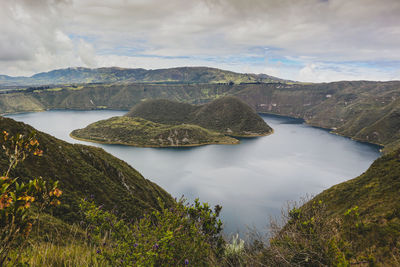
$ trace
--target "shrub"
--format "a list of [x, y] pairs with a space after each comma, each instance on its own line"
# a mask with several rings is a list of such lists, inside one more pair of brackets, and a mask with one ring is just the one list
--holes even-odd
[[[20, 134], [11, 137], [5, 130], [1, 134], [1, 146], [8, 159], [9, 163], [8, 167], [0, 178], [0, 266], [3, 266], [7, 261], [9, 252], [12, 248], [21, 247], [25, 242], [27, 237], [30, 233], [33, 225], [37, 220], [40, 213], [46, 206], [60, 204], [58, 197], [63, 193], [58, 188], [58, 182], [52, 183], [47, 183], [41, 178], [31, 180], [27, 183], [19, 183], [17, 178], [10, 178], [11, 172], [19, 163], [23, 161], [30, 155], [41, 156], [43, 152], [39, 148], [39, 142], [35, 139], [35, 135], [33, 134], [26, 138]], [[36, 211], [33, 214], [32, 210]]]
[[213, 212], [206, 203], [202, 204], [197, 200], [190, 207], [182, 198], [173, 208], [167, 209], [160, 200], [161, 209], [145, 215], [141, 218], [130, 222], [120, 219], [115, 215], [98, 207], [92, 202], [82, 201], [81, 207], [84, 213], [89, 233], [88, 240], [97, 245], [97, 256], [106, 261], [111, 265], [130, 266], [183, 266], [187, 265], [200, 266], [214, 265], [217, 260], [222, 256], [224, 249], [224, 241], [221, 235], [222, 223], [218, 218], [221, 208], [217, 205]]

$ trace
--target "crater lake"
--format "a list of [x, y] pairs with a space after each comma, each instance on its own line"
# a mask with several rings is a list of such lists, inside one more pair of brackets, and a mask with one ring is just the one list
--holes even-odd
[[274, 130], [274, 134], [267, 136], [241, 140], [240, 145], [209, 145], [197, 147], [173, 148], [145, 148], [117, 145], [108, 145], [85, 142], [72, 139], [68, 134], [75, 129], [82, 128], [95, 121], [125, 114], [126, 111], [97, 110], [93, 111], [77, 111], [56, 110], [45, 112], [16, 114], [6, 116], [27, 123], [39, 130], [71, 143], [79, 143], [101, 147], [108, 152], [125, 161], [140, 172], [144, 177], [158, 184], [178, 199], [183, 195], [191, 202], [196, 198], [211, 205], [222, 205], [222, 216], [227, 234], [239, 231], [243, 233], [247, 227], [257, 227], [261, 232], [267, 228], [270, 217], [279, 217], [281, 209], [290, 201], [298, 201], [303, 197], [317, 194], [331, 186], [355, 177], [363, 173], [380, 154], [378, 146], [357, 142], [348, 138], [331, 134], [326, 130], [308, 126], [300, 120], [270, 115], [260, 115]]

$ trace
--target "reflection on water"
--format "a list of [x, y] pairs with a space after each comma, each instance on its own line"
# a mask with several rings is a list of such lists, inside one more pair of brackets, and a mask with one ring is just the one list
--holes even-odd
[[190, 201], [199, 196], [201, 201], [206, 201], [213, 205], [218, 204], [223, 206], [222, 216], [224, 220], [226, 232], [246, 230], [246, 226], [266, 227], [269, 216], [279, 216], [281, 207], [288, 201], [297, 200], [307, 194], [316, 194], [333, 185], [357, 176], [364, 172], [379, 155], [378, 147], [353, 141], [347, 138], [329, 134], [326, 130], [310, 127], [295, 119], [265, 115], [261, 115], [274, 130], [273, 135], [251, 139], [242, 139], [240, 145], [212, 145], [197, 147], [173, 148], [141, 148], [116, 145], [102, 145], [79, 141], [70, 138], [69, 134], [73, 129], [82, 128], [94, 121], [124, 114], [124, 111], [46, 111], [48, 112], [19, 114], [8, 116], [17, 120], [26, 122], [36, 128], [69, 142], [82, 143], [103, 147], [107, 151], [129, 163], [146, 177], [160, 185], [175, 197], [186, 196]]

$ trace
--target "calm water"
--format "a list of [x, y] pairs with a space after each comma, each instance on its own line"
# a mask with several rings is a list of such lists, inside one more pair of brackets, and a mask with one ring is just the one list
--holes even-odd
[[269, 217], [279, 215], [282, 207], [290, 200], [298, 200], [308, 194], [316, 194], [333, 185], [357, 176], [364, 172], [379, 155], [378, 147], [353, 141], [349, 139], [331, 134], [324, 130], [308, 126], [297, 120], [273, 116], [263, 116], [264, 120], [274, 129], [275, 133], [269, 136], [242, 140], [240, 145], [211, 145], [189, 148], [140, 148], [117, 145], [102, 145], [74, 140], [68, 136], [72, 130], [85, 127], [89, 123], [114, 116], [123, 115], [125, 111], [48, 111], [46, 112], [11, 115], [9, 117], [25, 122], [42, 131], [69, 142], [100, 146], [110, 153], [126, 161], [149, 179], [160, 185], [175, 197], [186, 196], [190, 201], [199, 196], [201, 201], [207, 201], [212, 205], [219, 204], [223, 206], [222, 216], [224, 220], [226, 232], [243, 231], [248, 226], [255, 226], [260, 229], [266, 228]]

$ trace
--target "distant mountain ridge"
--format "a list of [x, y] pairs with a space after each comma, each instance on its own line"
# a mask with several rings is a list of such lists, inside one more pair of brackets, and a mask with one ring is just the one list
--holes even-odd
[[206, 67], [179, 67], [175, 68], [147, 70], [142, 68], [125, 68], [113, 67], [93, 68], [75, 67], [73, 68], [59, 69], [36, 74], [30, 77], [13, 77], [6, 75], [0, 75], [0, 85], [5, 86], [32, 86], [54, 84], [89, 83], [158, 83], [251, 83], [286, 82], [284, 80], [264, 74], [246, 74]]

